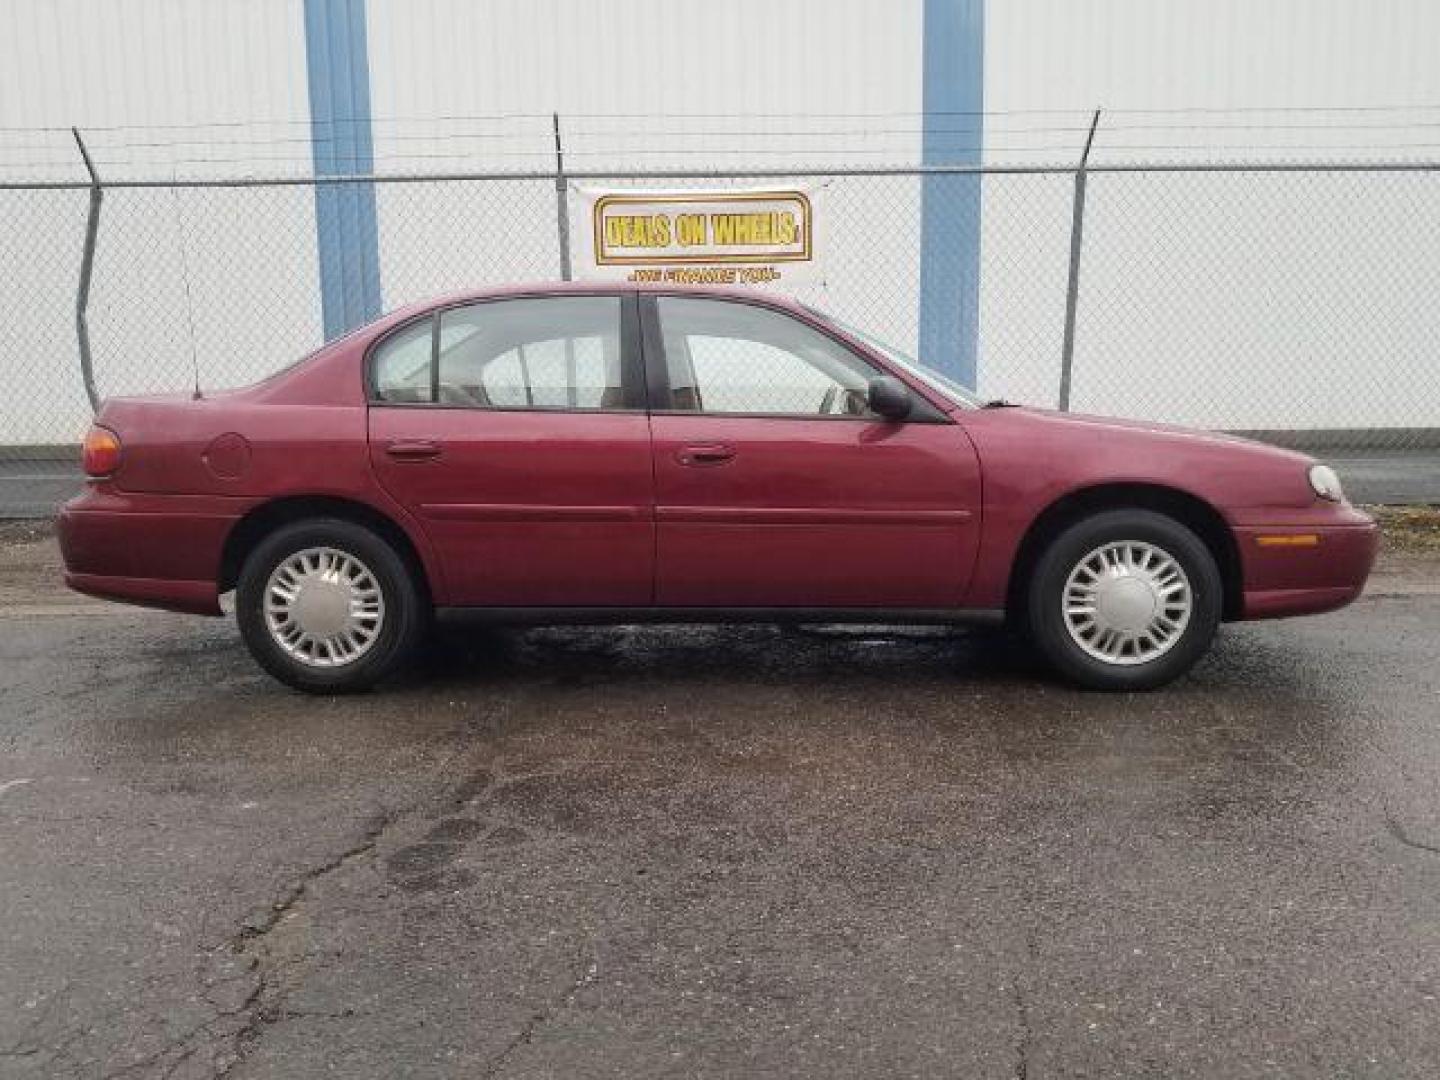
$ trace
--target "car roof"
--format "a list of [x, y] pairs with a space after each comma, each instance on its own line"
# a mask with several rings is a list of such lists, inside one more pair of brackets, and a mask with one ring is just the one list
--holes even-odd
[[474, 300], [490, 299], [509, 296], [610, 294], [630, 291], [643, 293], [678, 294], [724, 299], [759, 300], [798, 312], [805, 310], [799, 302], [786, 294], [757, 289], [716, 286], [705, 286], [596, 280], [578, 281], [555, 281], [551, 280], [461, 290], [429, 298], [406, 306], [406, 310], [416, 311]]

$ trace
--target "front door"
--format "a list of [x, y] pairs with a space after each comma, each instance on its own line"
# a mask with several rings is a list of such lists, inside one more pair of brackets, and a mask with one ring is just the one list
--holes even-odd
[[865, 404], [868, 382], [882, 371], [839, 340], [782, 310], [744, 301], [665, 295], [642, 298], [651, 401], [657, 524], [656, 603], [684, 607], [952, 608], [962, 605], [978, 542], [980, 497], [978, 460], [965, 433], [938, 410], [924, 407], [910, 421], [892, 422], [871, 414]]
[[633, 295], [578, 294], [497, 299], [444, 309], [393, 332], [371, 355], [370, 461], [382, 485], [418, 518], [440, 554], [449, 604], [497, 606], [647, 605], [652, 601], [654, 556], [653, 483]]

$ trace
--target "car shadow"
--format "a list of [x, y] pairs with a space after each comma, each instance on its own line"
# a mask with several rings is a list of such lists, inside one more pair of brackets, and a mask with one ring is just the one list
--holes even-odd
[[828, 625], [770, 626], [645, 625], [641, 626], [534, 628], [444, 627], [430, 634], [410, 670], [393, 681], [396, 687], [507, 685], [536, 681], [551, 685], [589, 686], [633, 681], [683, 683], [730, 681], [776, 685], [889, 684], [898, 678], [994, 682], [1051, 678], [1027, 645], [999, 627], [908, 627]]

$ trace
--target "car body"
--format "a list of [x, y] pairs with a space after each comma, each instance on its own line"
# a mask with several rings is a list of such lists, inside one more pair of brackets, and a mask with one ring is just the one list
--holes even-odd
[[[767, 293], [593, 284], [469, 292], [397, 310], [252, 387], [194, 398], [178, 395], [108, 400], [96, 420], [103, 448], [85, 492], [61, 510], [59, 529], [69, 586], [94, 596], [218, 616], [221, 595], [239, 586], [237, 610], [251, 650], [276, 675], [307, 690], [347, 689], [375, 682], [415, 646], [431, 611], [529, 623], [742, 620], [947, 622], [1007, 616], [1070, 675], [1091, 686], [1148, 687], [1174, 677], [1204, 651], [1215, 622], [1314, 613], [1340, 607], [1360, 594], [1377, 549], [1377, 531], [1308, 456], [1219, 434], [1019, 407], [984, 407], [964, 390], [807, 306]], [[363, 607], [350, 572], [320, 565], [349, 551], [362, 571], [379, 571], [342, 542], [362, 532], [392, 554], [405, 585], [366, 577], [368, 595], [405, 619], [382, 663], [370, 631], [395, 620], [370, 612], [368, 628], [344, 620]], [[266, 575], [247, 586], [246, 571], [273, 536], [319, 522], [342, 522], [345, 536], [331, 544], [323, 527], [284, 572], [272, 551]], [[1108, 522], [1066, 566], [1049, 566], [1062, 535], [1073, 547], [1097, 519]], [[1047, 574], [1065, 612], [1060, 633], [1035, 581]], [[1158, 653], [1104, 637], [1107, 625], [1123, 638], [1151, 632]], [[1183, 592], [1186, 611], [1161, 612], [1168, 588]]]

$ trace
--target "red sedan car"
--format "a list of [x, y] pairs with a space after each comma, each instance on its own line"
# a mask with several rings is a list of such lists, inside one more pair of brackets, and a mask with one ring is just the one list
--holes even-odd
[[1092, 688], [1155, 688], [1187, 670], [1207, 648], [1219, 622], [1330, 611], [1359, 595], [1377, 550], [1376, 524], [1346, 503], [1333, 470], [1295, 453], [1220, 435], [979, 402], [969, 391], [812, 309], [768, 295], [594, 285], [541, 287], [452, 297], [394, 312], [252, 387], [195, 400], [182, 396], [110, 400], [86, 440], [88, 487], [59, 517], [67, 584], [85, 594], [219, 616], [221, 595], [233, 589], [240, 632], [259, 664], [286, 684], [319, 693], [368, 687], [415, 650], [435, 612], [517, 623], [677, 621], [936, 622], [1009, 618], [1065, 676]]

